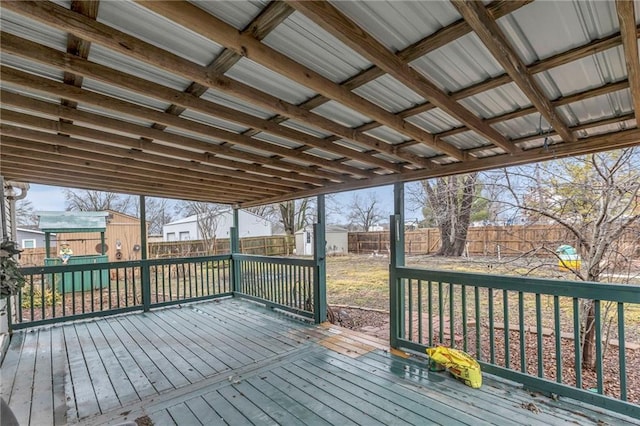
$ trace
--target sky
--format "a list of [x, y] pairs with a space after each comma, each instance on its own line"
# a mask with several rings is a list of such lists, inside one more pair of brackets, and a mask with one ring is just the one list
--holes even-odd
[[[65, 211], [65, 203], [64, 188], [44, 185], [31, 184], [26, 199], [31, 201], [34, 211]], [[335, 202], [342, 206], [342, 210], [346, 211], [355, 194], [364, 199], [368, 199], [369, 194], [373, 194], [379, 202], [380, 208], [385, 218], [382, 222], [388, 222], [388, 216], [393, 212], [393, 185], [389, 185], [381, 187], [341, 193], [334, 196]], [[419, 208], [416, 210], [406, 198], [405, 220], [422, 219], [422, 214]], [[340, 217], [340, 215], [330, 214], [327, 221], [330, 223], [347, 223], [346, 219]], [[327, 202], [327, 210], [329, 210], [329, 202]]]

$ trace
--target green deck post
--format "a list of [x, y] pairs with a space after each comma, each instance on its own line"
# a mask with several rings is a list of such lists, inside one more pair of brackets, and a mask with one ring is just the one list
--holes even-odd
[[313, 226], [314, 234], [314, 261], [315, 265], [314, 270], [314, 320], [316, 324], [326, 321], [327, 315], [326, 278], [326, 232], [325, 225], [326, 221], [325, 214], [325, 200], [324, 195], [317, 196], [317, 223]]
[[389, 278], [390, 300], [390, 343], [391, 347], [398, 347], [398, 337], [404, 336], [404, 292], [400, 281], [397, 277], [396, 268], [405, 264], [404, 241], [404, 183], [396, 183], [394, 186], [394, 214], [390, 218], [390, 261]]
[[230, 230], [230, 246], [232, 257], [232, 266], [231, 271], [232, 289], [233, 293], [240, 292], [240, 261], [236, 260], [234, 256], [236, 254], [240, 254], [239, 233], [239, 211], [236, 207], [233, 210], [233, 226]]
[[46, 258], [50, 258], [51, 256], [51, 241], [50, 234], [49, 232], [45, 232], [45, 244], [46, 254]]
[[[146, 205], [145, 196], [141, 194], [140, 199], [139, 208], [141, 244], [141, 268], [142, 296], [143, 308], [145, 312], [150, 311], [151, 299], [151, 294], [150, 271], [149, 265], [147, 261], [147, 239], [146, 216]], [[104, 233], [101, 233], [102, 244], [104, 254]]]

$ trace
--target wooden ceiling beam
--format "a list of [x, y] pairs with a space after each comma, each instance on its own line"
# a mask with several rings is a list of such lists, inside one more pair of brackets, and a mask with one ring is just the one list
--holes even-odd
[[[559, 66], [602, 52], [620, 45], [621, 43], [621, 35], [617, 33], [587, 43], [564, 52], [561, 52], [548, 58], [535, 62], [527, 66], [529, 73], [534, 74], [546, 71]], [[451, 98], [457, 101], [490, 90], [500, 87], [513, 81], [508, 74], [503, 74], [499, 76], [493, 77], [449, 94]], [[396, 114], [405, 119], [428, 111], [438, 107], [428, 101], [426, 102], [406, 109]], [[357, 128], [357, 130], [366, 131], [381, 126], [376, 122], [371, 122]], [[407, 146], [415, 145], [417, 141], [407, 141], [399, 146], [400, 150]], [[640, 39], [640, 28], [636, 26], [636, 37]], [[496, 14], [492, 15], [497, 19]]]
[[[76, 35], [147, 63], [196, 82], [205, 86], [247, 99], [270, 110], [295, 118], [303, 122], [346, 138], [352, 138], [358, 142], [375, 144], [372, 148], [396, 155], [391, 146], [375, 138], [358, 134], [354, 130], [318, 115], [309, 112], [244, 84], [219, 75], [211, 75], [207, 68], [98, 22], [93, 21], [50, 2], [9, 1], [3, 3], [3, 7], [42, 23]], [[402, 166], [375, 158], [367, 160], [365, 154], [337, 145], [298, 131], [250, 116], [253, 119], [242, 124], [322, 149], [330, 151], [367, 163], [382, 161], [382, 166], [393, 171]], [[186, 98], [196, 103], [200, 99], [180, 91], [180, 102], [166, 101], [184, 108], [194, 108], [184, 104]], [[184, 8], [193, 8], [202, 18], [211, 17], [195, 6], [185, 4]], [[222, 114], [220, 118], [237, 122], [234, 114]], [[248, 115], [235, 110], [238, 115], [237, 119], [246, 118]], [[218, 113], [222, 113], [226, 108], [218, 106]], [[238, 33], [234, 28], [220, 21], [224, 25]], [[428, 160], [422, 158], [421, 162], [428, 164]], [[261, 45], [260, 42], [247, 35], [252, 40]], [[214, 115], [212, 111], [205, 113]]]
[[[258, 179], [270, 178], [278, 174], [278, 170], [266, 168], [249, 163], [216, 157], [210, 152], [200, 153], [157, 143], [85, 127], [70, 123], [51, 120], [6, 109], [0, 109], [0, 120], [4, 123], [12, 123], [20, 126], [58, 132], [65, 135], [69, 135], [81, 138], [87, 138], [123, 148], [138, 150], [152, 154], [157, 154], [167, 158], [184, 160], [202, 164], [206, 164], [231, 170], [241, 170]], [[294, 180], [271, 180], [269, 184], [302, 189], [310, 187], [310, 182], [299, 177]], [[316, 179], [311, 178], [309, 180], [318, 184]]]
[[[171, 184], [159, 181], [145, 182], [139, 179], [134, 179], [121, 175], [114, 175], [107, 178], [97, 177], [92, 173], [81, 168], [71, 169], [65, 169], [62, 164], [58, 164], [52, 163], [48, 166], [42, 166], [34, 164], [30, 159], [26, 158], [8, 156], [0, 162], [5, 172], [15, 174], [20, 173], [20, 169], [25, 170], [15, 163], [20, 160], [24, 166], [28, 168], [28, 173], [22, 174], [22, 179], [29, 179], [30, 174], [36, 175], [44, 178], [55, 179], [63, 177], [73, 185], [72, 181], [86, 183], [91, 183], [97, 186], [104, 185], [107, 181], [109, 185], [118, 184], [138, 193], [143, 193], [151, 189], [154, 189], [168, 192], [172, 194], [178, 194], [185, 189], [185, 185], [179, 185], [175, 183]], [[200, 192], [207, 193], [211, 196], [214, 195], [219, 202], [232, 203], [237, 201], [237, 194], [229, 193], [223, 193], [210, 189], [201, 189], [190, 187], [188, 191], [193, 193]], [[55, 164], [57, 168], [50, 167]]]
[[566, 142], [573, 142], [577, 140], [568, 128], [567, 124], [561, 120], [550, 102], [527, 69], [527, 68], [495, 21], [486, 10], [482, 3], [475, 1], [451, 0], [452, 3], [498, 62], [536, 108]]
[[[296, 142], [309, 145], [319, 149], [336, 152], [341, 155], [349, 154], [354, 159], [371, 162], [377, 160], [366, 154], [330, 143], [314, 136], [293, 129], [278, 125], [243, 112], [195, 97], [180, 91], [146, 80], [117, 71], [105, 66], [85, 60], [27, 40], [2, 31], [1, 36], [3, 50], [12, 54], [77, 74], [96, 79], [103, 82], [124, 88], [156, 99], [175, 104], [245, 126], [259, 128], [264, 131]], [[371, 177], [373, 173], [350, 166], [332, 162], [324, 165], [334, 170], [337, 168], [342, 172], [358, 175], [365, 177]], [[393, 164], [381, 159], [377, 159], [383, 163], [394, 169]], [[256, 143], [252, 142], [251, 146], [255, 147]]]
[[[195, 121], [179, 117], [108, 96], [67, 85], [45, 78], [2, 66], [0, 70], [0, 77], [3, 81], [28, 90], [74, 100], [101, 108], [105, 108], [123, 115], [127, 115], [147, 121], [151, 120], [191, 133], [195, 133], [208, 138], [213, 138], [224, 141], [229, 141], [244, 146], [250, 147], [287, 158], [295, 159], [327, 169], [334, 169], [343, 170], [344, 165], [334, 163], [330, 160], [324, 159], [311, 154], [273, 144], [221, 129]], [[346, 176], [315, 169], [317, 176], [337, 181], [346, 181], [351, 179]]]
[[638, 50], [638, 40], [636, 24], [636, 14], [633, 0], [616, 0], [616, 7], [620, 28], [625, 59], [630, 89], [637, 120], [640, 113], [640, 56]]
[[[461, 161], [463, 157], [458, 149], [448, 144], [436, 143], [429, 133], [403, 120], [382, 108], [348, 90], [264, 44], [248, 34], [244, 34], [225, 22], [211, 15], [204, 13], [196, 6], [183, 1], [138, 1], [138, 3], [154, 12], [187, 28], [249, 59], [254, 61], [355, 110], [399, 132], [428, 145]], [[309, 113], [290, 104], [285, 111], [277, 111], [292, 118], [295, 111], [303, 116]]]
[[[551, 102], [552, 107], [556, 108], [560, 106], [566, 105], [606, 94], [613, 93], [628, 88], [629, 84], [628, 80], [618, 81], [619, 82], [606, 83], [599, 87], [556, 99]], [[519, 109], [486, 119], [487, 123], [494, 124], [536, 113], [539, 111], [533, 106]], [[435, 134], [438, 136], [444, 138], [465, 132], [471, 130], [464, 126]]]
[[149, 186], [142, 188], [137, 188], [134, 184], [113, 182], [106, 187], [104, 182], [92, 180], [79, 181], [77, 176], [69, 175], [67, 173], [63, 176], [45, 171], [34, 170], [33, 172], [24, 169], [9, 167], [3, 170], [3, 174], [8, 179], [31, 183], [64, 187], [77, 189], [81, 189], [105, 191], [136, 195], [142, 195], [165, 198], [170, 198], [184, 200], [195, 200], [207, 202], [218, 202], [224, 204], [237, 204], [236, 199], [227, 197], [216, 193], [212, 194], [204, 191], [194, 192], [185, 189], [177, 190], [170, 188], [154, 186]]
[[[153, 140], [172, 143], [180, 147], [173, 148], [175, 155], [184, 155], [184, 149], [188, 149], [187, 153], [197, 155], [193, 150], [201, 151], [201, 154], [221, 155], [233, 159], [248, 161], [253, 163], [242, 163], [243, 167], [247, 167], [246, 171], [275, 176], [285, 179], [321, 185], [327, 182], [323, 179], [317, 178], [313, 169], [282, 161], [272, 157], [265, 157], [231, 148], [226, 145], [221, 145], [147, 127], [142, 126], [125, 121], [67, 107], [61, 106], [3, 90], [0, 90], [0, 96], [3, 104], [39, 113], [62, 118], [67, 120], [76, 121], [120, 132], [125, 132], [144, 138], [140, 146], [148, 146], [152, 147], [158, 144], [149, 140]], [[263, 170], [255, 165], [264, 164], [274, 166]], [[208, 157], [208, 161], [214, 161], [214, 158]], [[287, 173], [286, 169], [296, 171]]]
[[204, 190], [211, 185], [220, 190], [243, 195], [250, 195], [255, 194], [257, 199], [264, 196], [271, 196], [288, 192], [281, 189], [273, 188], [255, 190], [252, 185], [242, 181], [236, 183], [220, 177], [198, 172], [166, 166], [160, 166], [142, 162], [137, 162], [132, 159], [97, 153], [87, 157], [87, 151], [73, 148], [7, 136], [0, 136], [3, 144], [3, 154], [31, 158], [46, 162], [51, 158], [70, 167], [86, 167], [94, 170], [95, 174], [103, 178], [123, 172], [132, 175], [140, 175], [142, 181], [149, 180], [150, 173], [154, 176], [161, 176], [160, 180], [168, 180], [188, 186], [192, 182], [194, 188]]
[[292, 0], [287, 2], [294, 8], [305, 15], [324, 29], [335, 36], [341, 41], [362, 55], [399, 81], [484, 137], [504, 150], [508, 153], [516, 153], [519, 149], [511, 143], [505, 137], [459, 103], [453, 100], [433, 83], [420, 73], [401, 60], [373, 37], [360, 28], [356, 24], [328, 2], [312, 1], [296, 1]]
[[296, 190], [295, 186], [287, 186], [287, 182], [266, 176], [257, 176], [230, 169], [226, 169], [196, 162], [176, 159], [154, 154], [146, 153], [136, 149], [129, 149], [92, 142], [82, 139], [61, 136], [49, 133], [22, 128], [2, 123], [0, 127], [0, 134], [17, 138], [30, 140], [48, 144], [59, 150], [62, 146], [83, 152], [83, 158], [88, 158], [99, 153], [116, 158], [128, 159], [130, 162], [150, 164], [155, 171], [162, 172], [163, 167], [172, 167], [178, 169], [189, 170], [215, 176], [223, 182], [232, 177], [234, 183], [252, 188], [258, 185], [262, 185], [261, 189], [266, 190], [265, 185], [274, 186], [288, 192]]
[[[336, 184], [328, 188], [303, 191], [295, 194], [296, 198], [312, 197], [321, 194], [340, 192], [392, 184], [398, 182], [406, 182], [432, 178], [493, 169], [505, 166], [506, 161], [509, 166], [514, 166], [555, 159], [637, 146], [640, 141], [640, 129], [636, 128], [628, 130], [593, 136], [580, 140], [580, 143], [561, 143], [553, 145], [553, 149], [547, 149], [543, 147], [535, 148], [510, 155], [506, 154], [480, 158], [472, 162], [460, 162], [443, 165], [436, 172], [432, 170], [418, 170], [404, 173], [400, 176], [396, 175], [379, 176], [368, 181], [365, 185], [354, 183], [343, 184]], [[242, 208], [251, 207], [255, 205], [275, 203], [291, 198], [281, 197], [263, 199], [258, 203], [241, 203]]]

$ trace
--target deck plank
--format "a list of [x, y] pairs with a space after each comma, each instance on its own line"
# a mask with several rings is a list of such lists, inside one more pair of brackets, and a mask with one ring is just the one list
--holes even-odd
[[32, 395], [34, 377], [37, 352], [37, 343], [39, 332], [33, 332], [25, 333], [24, 340], [20, 354], [20, 360], [17, 369], [18, 372], [15, 379], [9, 404], [17, 419], [19, 424], [28, 424], [30, 418]]
[[201, 398], [218, 413], [226, 424], [234, 426], [238, 425], [239, 426], [252, 425], [252, 423], [235, 407], [221, 395], [216, 391], [203, 395]]
[[199, 326], [189, 327], [184, 327], [184, 321], [180, 321], [167, 314], [167, 310], [156, 312], [158, 322], [162, 321], [168, 325], [183, 337], [187, 339], [187, 346], [194, 352], [198, 354], [201, 359], [206, 360], [217, 372], [226, 371], [230, 369], [239, 367], [243, 364], [227, 354], [222, 348], [218, 347], [213, 339], [210, 339], [210, 335], [197, 333]]
[[119, 360], [114, 354], [111, 344], [106, 339], [99, 327], [93, 322], [85, 323], [87, 331], [90, 335], [97, 351], [98, 355], [118, 399], [120, 406], [140, 399], [129, 377], [128, 372], [124, 369]]
[[254, 404], [258, 406], [261, 410], [278, 424], [296, 424], [301, 422], [301, 420], [282, 407], [277, 401], [264, 394], [254, 387], [243, 380], [236, 384], [233, 384], [233, 387], [242, 397], [247, 398]]
[[158, 411], [148, 416], [152, 421], [154, 425], [162, 426], [166, 426], [177, 425], [173, 419], [169, 414], [168, 410], [164, 409], [165, 410]]
[[203, 397], [198, 397], [189, 400], [185, 402], [189, 408], [197, 418], [203, 425], [207, 425], [220, 424], [224, 422], [224, 419], [205, 401]]
[[41, 330], [38, 334], [37, 354], [35, 365], [30, 421], [33, 424], [47, 424], [53, 416], [53, 385], [51, 339], [51, 334], [46, 330]]
[[173, 406], [168, 409], [168, 411], [174, 422], [179, 425], [202, 425], [202, 424], [195, 415], [184, 402]]
[[104, 338], [110, 347], [114, 358], [116, 358], [120, 364], [123, 371], [125, 371], [130, 383], [139, 399], [152, 395], [157, 393], [153, 385], [140, 368], [131, 354], [124, 346], [107, 321], [99, 321], [94, 324], [102, 334]]
[[98, 401], [90, 377], [74, 324], [64, 328], [64, 336], [67, 349], [67, 354], [70, 372], [69, 381], [70, 389], [69, 397], [73, 398], [75, 407], [74, 411], [78, 418], [86, 417], [100, 412]]
[[259, 407], [255, 405], [252, 401], [232, 386], [227, 386], [218, 390], [218, 393], [223, 396], [226, 400], [245, 416], [252, 423], [258, 425], [277, 425], [277, 423], [266, 413]]
[[[167, 379], [173, 388], [178, 388], [190, 384], [187, 379], [172, 362], [173, 360], [167, 359], [163, 353], [157, 349], [153, 342], [149, 339], [129, 322], [126, 320], [127, 316], [114, 318], [114, 324], [118, 324], [119, 328], [130, 336], [135, 345], [139, 346], [141, 350], [146, 356]], [[148, 336], [151, 338], [154, 336]], [[143, 366], [139, 363], [141, 367]]]
[[[66, 346], [62, 329], [59, 325], [50, 329], [51, 337], [52, 367], [52, 391], [53, 393], [52, 400], [54, 412], [53, 415], [53, 425], [65, 425], [68, 421], [68, 409], [66, 395], [66, 377], [69, 370], [67, 360]], [[73, 415], [75, 419], [75, 411]]]
[[[104, 365], [98, 351], [88, 330], [86, 323], [78, 323], [75, 328], [81, 348], [81, 352], [84, 356], [84, 360], [90, 377], [90, 383], [93, 387], [101, 413], [112, 410], [121, 406], [115, 387], [108, 373], [108, 366]], [[78, 383], [74, 382], [74, 386], [77, 390], [76, 395], [82, 390], [86, 383]]]
[[[196, 382], [215, 373], [217, 371], [187, 347], [189, 343], [182, 340], [179, 333], [175, 333], [178, 337], [174, 337], [171, 332], [173, 329], [168, 326], [159, 326], [156, 313], [147, 313], [143, 315], [150, 316], [143, 321], [142, 316], [137, 316], [130, 321], [143, 333], [149, 335], [153, 334], [156, 338], [160, 340], [158, 347], [162, 352], [166, 352], [166, 357], [176, 357], [185, 361], [183, 366], [179, 367], [187, 379], [192, 383]], [[168, 351], [163, 350], [168, 347]]]
[[19, 364], [21, 360], [21, 356], [23, 345], [25, 338], [25, 332], [18, 332], [13, 335], [10, 342], [9, 347], [2, 363], [2, 369], [0, 369], [0, 396], [9, 404], [12, 396], [12, 392], [17, 374]]
[[357, 407], [344, 401], [335, 395], [333, 387], [322, 380], [316, 380], [317, 378], [301, 372], [294, 368], [288, 368], [285, 366], [273, 370], [273, 373], [282, 379], [294, 385], [301, 391], [317, 399], [325, 405], [331, 407], [345, 417], [358, 424], [374, 425], [375, 424], [381, 425], [384, 424]]

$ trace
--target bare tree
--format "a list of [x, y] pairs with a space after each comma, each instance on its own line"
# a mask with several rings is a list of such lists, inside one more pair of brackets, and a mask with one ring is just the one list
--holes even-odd
[[414, 201], [418, 200], [424, 206], [423, 213], [425, 218], [432, 217], [440, 232], [441, 240], [441, 246], [436, 255], [449, 256], [461, 256], [464, 250], [469, 226], [476, 197], [477, 181], [477, 172], [472, 174], [444, 177], [421, 181], [419, 189], [412, 194]]
[[[640, 221], [640, 158], [633, 148], [619, 151], [595, 154], [582, 157], [554, 161], [535, 166], [502, 171], [502, 178], [498, 184], [502, 191], [511, 194], [511, 201], [503, 201], [520, 209], [530, 223], [544, 221], [561, 225], [571, 235], [582, 258], [582, 267], [570, 269], [577, 279], [598, 282], [628, 264], [631, 247], [622, 247], [617, 240], [631, 227]], [[593, 368], [595, 361], [595, 305], [593, 301], [583, 301], [583, 367]], [[554, 248], [544, 248], [551, 253], [555, 252]]]
[[29, 226], [36, 225], [38, 221], [37, 217], [35, 214], [32, 202], [27, 199], [21, 199], [16, 202], [16, 220], [19, 226]]
[[291, 200], [280, 203], [250, 208], [247, 210], [272, 222], [281, 224], [284, 230], [287, 235], [292, 235], [299, 230], [304, 228], [312, 222], [315, 211], [313, 199], [308, 198], [297, 200]]
[[170, 200], [162, 198], [147, 198], [145, 201], [146, 218], [148, 225], [148, 230], [149, 234], [162, 234], [163, 226], [173, 220], [173, 215], [171, 212]]
[[182, 201], [176, 207], [176, 211], [185, 216], [197, 215], [197, 224], [200, 238], [203, 242], [205, 251], [210, 254], [215, 254], [216, 243], [217, 239], [217, 232], [221, 217], [224, 212], [229, 210], [228, 206], [212, 203], [189, 201]]
[[65, 199], [65, 203], [67, 211], [98, 211], [111, 210], [123, 213], [138, 215], [135, 211], [132, 211], [132, 196], [115, 193], [89, 190], [78, 190], [64, 189]]
[[367, 232], [369, 229], [383, 218], [383, 213], [379, 206], [380, 203], [377, 197], [373, 193], [369, 193], [368, 197], [363, 197], [358, 194], [354, 194], [348, 208], [349, 210], [348, 219], [350, 223], [350, 228], [359, 229]]

